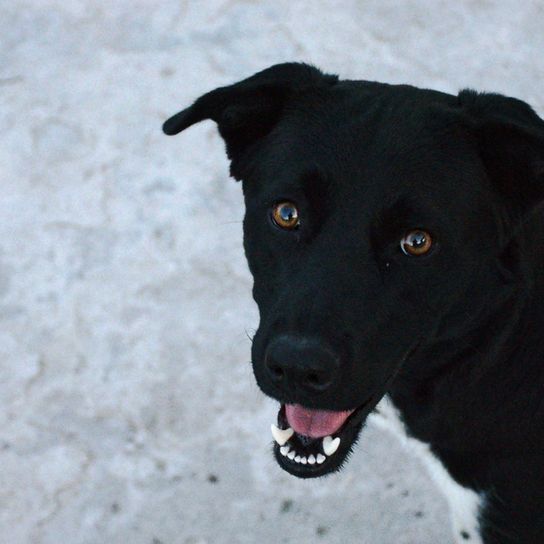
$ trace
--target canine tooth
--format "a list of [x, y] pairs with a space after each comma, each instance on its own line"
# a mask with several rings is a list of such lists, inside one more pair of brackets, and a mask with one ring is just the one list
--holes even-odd
[[295, 462], [300, 463], [301, 461], [301, 457], [298, 455], [294, 458]]
[[317, 456], [317, 460], [316, 458], [318, 464], [322, 464], [325, 460], [327, 458], [323, 455], [319, 453]]
[[280, 452], [283, 456], [287, 456], [287, 453], [288, 455], [290, 449], [289, 446], [283, 446], [281, 447], [280, 448]]
[[308, 457], [308, 462], [311, 466], [312, 465], [316, 463], [316, 459], [314, 455], [313, 454]]
[[340, 444], [340, 438], [338, 437], [333, 440], [331, 436], [326, 436], [323, 440], [322, 444], [324, 453], [328, 456], [330, 456], [334, 453], [335, 453], [338, 448]]
[[271, 424], [271, 430], [272, 434], [276, 442], [282, 447], [289, 439], [294, 433], [294, 429], [290, 428], [284, 430], [280, 429], [274, 424]]
[[295, 458], [295, 454], [296, 455], [294, 450], [293, 450], [289, 452], [288, 451], [287, 457], [292, 460]]
[[304, 465], [308, 464], [307, 463], [307, 459], [304, 455], [304, 457], [301, 457], [301, 461], [300, 462]]

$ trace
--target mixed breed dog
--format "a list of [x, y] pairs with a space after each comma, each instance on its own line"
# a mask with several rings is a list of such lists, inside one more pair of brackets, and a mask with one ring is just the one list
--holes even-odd
[[300, 478], [318, 477], [341, 469], [368, 417], [400, 435], [405, 444], [424, 458], [435, 481], [443, 488], [450, 503], [455, 542], [495, 544], [544, 544], [544, 248], [544, 123], [527, 103], [501, 95], [465, 90], [456, 95], [402, 85], [340, 79], [303, 63], [286, 63], [270, 67], [238, 83], [213, 90], [165, 122], [162, 130], [171, 136], [207, 118], [215, 121], [225, 142], [232, 176], [241, 181], [245, 200], [244, 249], [254, 281], [253, 294], [261, 317], [252, 345], [253, 370], [260, 389], [281, 404], [273, 429], [275, 459], [284, 470]]

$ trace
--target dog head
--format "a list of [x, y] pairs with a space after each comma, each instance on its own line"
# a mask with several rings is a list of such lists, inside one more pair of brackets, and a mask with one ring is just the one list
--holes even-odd
[[498, 308], [508, 304], [520, 294], [519, 231], [525, 218], [544, 196], [544, 124], [527, 104], [504, 96], [463, 91], [458, 96], [406, 86], [362, 81], [342, 81], [305, 64], [288, 63], [272, 67], [238, 83], [209, 92], [163, 124], [166, 134], [175, 134], [204, 119], [214, 119], [226, 144], [233, 178], [241, 180], [245, 199], [244, 248], [254, 280], [253, 294], [260, 313], [260, 323], [252, 345], [252, 362], [256, 380], [263, 392], [279, 401], [278, 426], [274, 426], [275, 455], [282, 468], [300, 477], [319, 476], [340, 468], [369, 413], [389, 389], [430, 377], [459, 357], [476, 323], [491, 319]]

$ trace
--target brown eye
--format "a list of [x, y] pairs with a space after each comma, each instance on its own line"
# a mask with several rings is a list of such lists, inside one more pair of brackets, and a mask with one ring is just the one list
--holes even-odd
[[402, 250], [406, 255], [413, 256], [420, 256], [426, 254], [431, 249], [432, 243], [432, 238], [428, 232], [421, 230], [414, 230], [407, 233], [401, 240], [400, 245]]
[[274, 222], [280, 227], [284, 229], [293, 230], [299, 226], [298, 210], [293, 202], [285, 201], [275, 204], [272, 210], [272, 217]]

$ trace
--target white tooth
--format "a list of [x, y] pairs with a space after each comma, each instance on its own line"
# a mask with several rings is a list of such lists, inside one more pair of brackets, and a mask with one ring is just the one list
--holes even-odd
[[340, 444], [340, 438], [338, 437], [333, 440], [331, 436], [326, 436], [323, 440], [322, 444], [324, 453], [328, 456], [330, 456], [334, 453], [335, 453], [338, 448]]
[[289, 446], [283, 446], [280, 448], [280, 452], [283, 456], [287, 456], [287, 453], [288, 455], [290, 449]]
[[287, 457], [292, 460], [295, 458], [295, 451], [293, 450], [289, 452], [288, 451]]
[[294, 429], [290, 428], [284, 430], [280, 429], [274, 424], [271, 424], [271, 430], [272, 434], [276, 442], [282, 447], [289, 439], [294, 433]]
[[304, 465], [308, 464], [307, 463], [307, 459], [306, 457], [302, 457], [300, 462]]
[[300, 463], [301, 461], [301, 457], [298, 455], [294, 458], [295, 462]]
[[316, 463], [316, 459], [314, 455], [313, 454], [308, 457], [308, 463], [312, 465]]
[[323, 455], [319, 453], [317, 456], [317, 460], [316, 458], [318, 464], [322, 464], [325, 460], [327, 458]]

